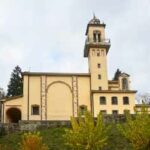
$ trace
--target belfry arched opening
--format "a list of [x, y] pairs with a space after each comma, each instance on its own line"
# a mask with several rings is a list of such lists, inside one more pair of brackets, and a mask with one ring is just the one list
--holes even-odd
[[20, 119], [21, 121], [21, 111], [17, 108], [9, 108], [6, 113], [7, 117], [7, 121], [10, 123], [18, 123], [19, 121]]

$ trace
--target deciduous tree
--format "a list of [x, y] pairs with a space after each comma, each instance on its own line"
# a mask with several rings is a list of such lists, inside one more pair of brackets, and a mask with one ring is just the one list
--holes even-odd
[[108, 139], [107, 135], [109, 128], [108, 126], [104, 125], [103, 121], [102, 116], [101, 114], [98, 115], [96, 123], [90, 112], [86, 111], [84, 117], [79, 116], [78, 119], [73, 117], [71, 117], [72, 130], [67, 130], [66, 133], [65, 137], [67, 142], [67, 145], [74, 150], [101, 150], [106, 144], [107, 146], [107, 139]]
[[130, 142], [134, 150], [150, 150], [150, 117], [148, 113], [147, 108], [143, 106], [142, 111], [140, 113], [136, 112], [135, 118], [132, 118], [130, 114], [126, 114], [127, 121], [123, 124], [122, 125], [118, 125], [118, 127], [123, 136]]

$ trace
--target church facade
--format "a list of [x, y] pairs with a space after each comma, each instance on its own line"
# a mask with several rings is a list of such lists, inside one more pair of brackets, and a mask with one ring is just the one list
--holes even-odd
[[2, 123], [17, 122], [20, 120], [30, 121], [31, 120], [43, 121], [58, 120], [70, 120], [71, 116], [77, 117], [79, 111], [82, 112], [87, 109], [96, 117], [100, 111], [105, 114], [124, 114], [125, 111], [129, 111], [132, 115], [134, 113], [135, 101], [135, 90], [131, 90], [130, 85], [130, 76], [125, 73], [119, 73], [114, 80], [108, 80], [107, 69], [107, 55], [111, 46], [110, 41], [105, 38], [105, 24], [100, 22], [101, 21], [94, 16], [92, 20], [88, 23], [86, 31], [86, 40], [84, 50], [84, 57], [88, 59], [89, 71], [88, 73], [56, 73], [28, 72], [23, 72], [23, 95], [3, 100], [2, 105]]

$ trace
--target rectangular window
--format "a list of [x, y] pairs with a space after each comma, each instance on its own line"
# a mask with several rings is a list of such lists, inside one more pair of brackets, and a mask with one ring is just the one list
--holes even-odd
[[95, 49], [93, 49], [92, 52], [92, 56], [95, 56]]
[[99, 90], [102, 90], [102, 87], [100, 85]]
[[98, 63], [97, 66], [99, 68], [101, 68], [101, 64]]
[[101, 50], [97, 49], [97, 56], [100, 56], [100, 51]]
[[32, 115], [39, 115], [39, 106], [37, 105], [33, 105], [32, 108], [31, 113], [32, 111]]
[[113, 110], [112, 113], [114, 115], [118, 115], [118, 110]]
[[101, 79], [101, 75], [99, 73], [98, 78], [99, 79]]
[[106, 97], [102, 97], [104, 96], [100, 97], [100, 103], [101, 105], [105, 105], [106, 103]]
[[105, 110], [101, 110], [100, 113], [105, 115], [106, 113], [107, 115], [107, 111]]
[[104, 50], [101, 50], [101, 55], [104, 56], [105, 55]]
[[117, 97], [112, 97], [112, 105], [117, 105], [118, 104], [118, 100]]
[[129, 98], [127, 97], [123, 97], [123, 103], [124, 105], [128, 105], [129, 103]]
[[88, 108], [84, 105], [83, 105], [79, 107], [80, 113], [82, 116], [86, 114], [85, 113], [87, 109]]

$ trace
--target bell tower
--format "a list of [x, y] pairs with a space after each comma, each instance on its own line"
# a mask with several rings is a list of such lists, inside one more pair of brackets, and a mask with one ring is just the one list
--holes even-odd
[[108, 85], [107, 68], [107, 54], [109, 50], [110, 46], [110, 40], [106, 39], [105, 36], [105, 26], [107, 26], [103, 23], [101, 23], [99, 19], [94, 16], [96, 15], [94, 15], [92, 20], [88, 23], [86, 31], [86, 35], [87, 37], [85, 42], [84, 53], [84, 57], [88, 57], [89, 68], [89, 72], [91, 75], [91, 90], [108, 90]]

